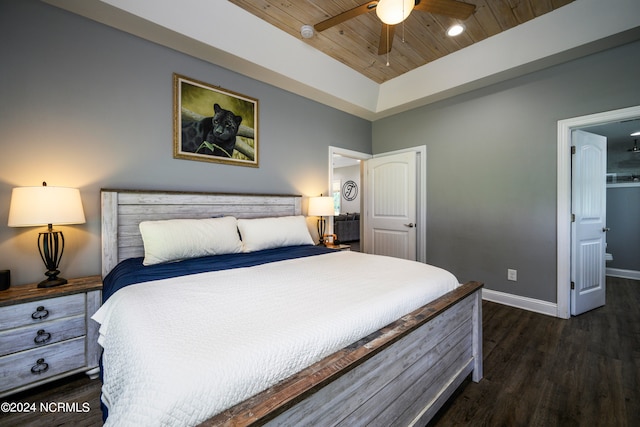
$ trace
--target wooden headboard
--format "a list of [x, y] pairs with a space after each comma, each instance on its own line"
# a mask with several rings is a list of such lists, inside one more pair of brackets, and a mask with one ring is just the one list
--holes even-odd
[[208, 218], [225, 215], [240, 218], [252, 218], [297, 215], [301, 215], [301, 195], [275, 195], [158, 191], [101, 189], [102, 236], [102, 274], [103, 278], [121, 261], [128, 258], [144, 256], [143, 244], [139, 229], [139, 223], [146, 220], [156, 220], [182, 218]]

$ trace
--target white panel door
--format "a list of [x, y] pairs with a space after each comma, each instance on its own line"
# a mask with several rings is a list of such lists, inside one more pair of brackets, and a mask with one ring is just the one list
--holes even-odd
[[575, 216], [571, 232], [572, 247], [571, 256], [571, 315], [577, 315], [604, 305], [606, 288], [605, 281], [606, 213], [606, 153], [607, 141], [605, 137], [574, 129], [572, 133], [572, 144], [575, 148], [575, 153], [572, 158], [572, 212]]
[[412, 260], [416, 260], [416, 217], [417, 213], [416, 200], [416, 153], [412, 151], [372, 158], [366, 162], [366, 168], [368, 189], [367, 208], [367, 226], [365, 230], [365, 252], [381, 255], [385, 255]]

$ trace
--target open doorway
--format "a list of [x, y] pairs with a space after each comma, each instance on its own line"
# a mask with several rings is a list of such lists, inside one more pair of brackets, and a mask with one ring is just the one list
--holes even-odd
[[334, 198], [335, 215], [331, 218], [328, 228], [330, 234], [335, 234], [338, 243], [346, 245], [353, 251], [361, 251], [363, 247], [363, 222], [360, 217], [363, 210], [365, 193], [364, 189], [363, 168], [362, 161], [372, 158], [369, 154], [329, 146], [329, 185], [330, 193]]
[[[360, 214], [360, 236], [359, 247], [362, 252], [375, 253], [426, 262], [427, 227], [426, 222], [426, 167], [427, 163], [426, 144], [379, 154], [375, 156], [329, 146], [329, 177], [328, 188], [333, 189], [334, 173], [333, 160], [339, 156], [359, 160], [360, 185], [358, 189]], [[382, 169], [391, 170], [403, 163], [406, 167], [399, 168], [406, 173], [410, 168], [413, 178], [405, 177], [415, 182], [415, 186], [406, 185], [402, 186], [404, 193], [397, 191], [393, 185], [374, 186], [375, 179], [371, 169], [372, 164], [370, 160], [374, 158], [381, 161], [373, 162]], [[376, 232], [374, 221], [383, 217], [389, 220], [395, 219]], [[377, 212], [375, 208], [390, 208], [391, 212]], [[409, 233], [415, 234], [415, 238], [398, 238]], [[391, 239], [373, 238], [376, 234], [380, 238], [384, 232]], [[334, 230], [335, 216], [330, 223], [330, 230]], [[407, 203], [403, 208], [399, 203], [403, 201]], [[381, 181], [388, 184], [392, 181], [386, 180]], [[412, 154], [406, 157], [402, 154]], [[412, 157], [409, 162], [407, 157]], [[379, 202], [374, 204], [374, 199]]]
[[581, 130], [607, 137], [607, 234], [606, 275], [636, 280], [640, 280], [640, 225], [637, 225], [640, 217], [640, 144], [640, 117], [603, 124], [585, 127]]
[[[571, 138], [573, 130], [583, 130], [600, 134], [610, 132], [621, 131], [625, 124], [640, 118], [640, 106], [628, 108], [558, 121], [557, 207], [557, 317], [569, 319], [571, 310], [570, 304], [571, 298], [571, 198]], [[612, 135], [604, 135], [613, 141]], [[631, 143], [631, 137], [627, 136], [628, 140], [627, 144]]]

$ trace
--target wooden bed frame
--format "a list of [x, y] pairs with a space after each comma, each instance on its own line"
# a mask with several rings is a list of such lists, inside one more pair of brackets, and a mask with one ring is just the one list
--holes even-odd
[[[207, 426], [220, 425], [236, 426], [245, 425], [371, 425], [390, 426], [425, 425], [469, 375], [477, 383], [482, 377], [482, 346], [481, 283], [469, 282], [353, 344], [331, 355], [274, 386], [202, 423]], [[141, 221], [176, 218], [203, 218], [226, 215], [244, 218], [301, 215], [301, 195], [264, 195], [111, 190], [104, 189], [101, 193], [102, 211], [102, 271], [103, 277], [119, 262], [127, 258], [143, 256], [143, 245], [138, 226]]]

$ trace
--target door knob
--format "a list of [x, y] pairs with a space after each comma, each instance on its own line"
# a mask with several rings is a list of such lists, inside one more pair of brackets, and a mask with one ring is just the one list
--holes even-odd
[[403, 224], [407, 227], [412, 228], [416, 225], [414, 223], [411, 223], [407, 224]]
[[607, 232], [611, 230], [610, 229], [609, 227], [603, 227], [602, 230], [603, 232]]

